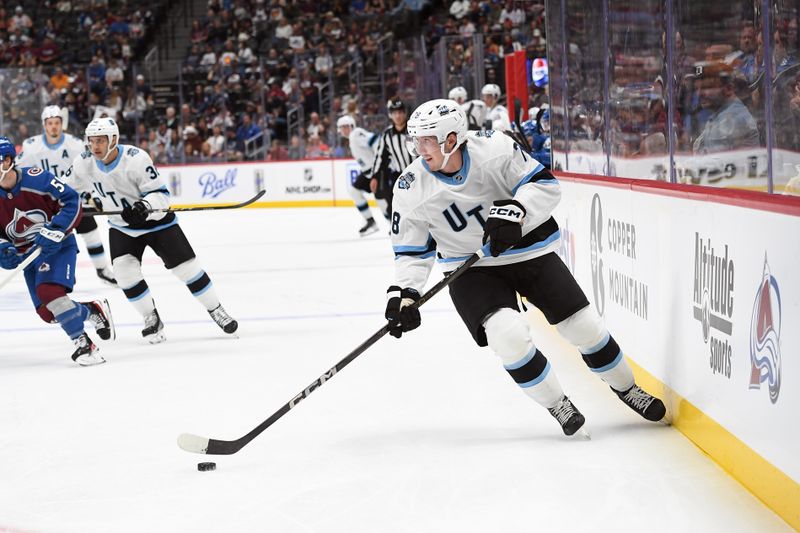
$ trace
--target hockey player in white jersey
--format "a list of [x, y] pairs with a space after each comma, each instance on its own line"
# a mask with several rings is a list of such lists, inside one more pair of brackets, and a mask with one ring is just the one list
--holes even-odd
[[199, 263], [173, 212], [151, 212], [151, 209], [169, 209], [169, 191], [149, 155], [138, 147], [118, 145], [119, 133], [117, 123], [112, 118], [100, 118], [92, 121], [87, 127], [85, 133], [90, 149], [75, 159], [71, 171], [74, 182], [80, 191], [98, 195], [107, 204], [123, 210], [122, 214], [109, 217], [109, 242], [114, 274], [126, 297], [143, 316], [145, 324], [142, 335], [151, 345], [166, 340], [163, 325], [148, 286], [142, 275], [141, 262], [145, 248], [149, 246], [163, 261], [165, 266], [184, 283], [192, 294], [206, 309], [213, 320], [225, 333], [233, 334], [239, 326], [222, 307], [209, 277]]
[[560, 199], [559, 182], [509, 136], [496, 131], [468, 132], [464, 113], [454, 100], [432, 100], [413, 111], [408, 125], [409, 135], [419, 156], [396, 180], [391, 232], [395, 256], [395, 283], [389, 288], [386, 314], [391, 334], [397, 337], [421, 325], [419, 310], [409, 305], [418, 299], [436, 260], [446, 272], [454, 270], [481, 246], [487, 254], [448, 287], [457, 311], [478, 345], [489, 346], [502, 361], [505, 369], [525, 393], [548, 410], [561, 425], [564, 434], [573, 435], [584, 423], [584, 418], [563, 391], [548, 360], [534, 345], [527, 321], [518, 308], [517, 292], [538, 308], [561, 335], [578, 348], [586, 364], [631, 408], [648, 420], [657, 421], [665, 415], [664, 403], [639, 388], [620, 348], [556, 252], [559, 246], [559, 226], [551, 214]]
[[448, 94], [448, 98], [457, 102], [461, 107], [465, 114], [468, 121], [468, 130], [481, 130], [485, 120], [486, 110], [486, 104], [481, 100], [471, 100], [467, 101], [468, 97], [467, 91], [464, 87], [458, 86], [450, 90]]
[[501, 95], [501, 91], [499, 86], [495, 84], [485, 84], [481, 91], [481, 97], [486, 106], [485, 121], [485, 129], [490, 129], [496, 131], [507, 131], [511, 130], [511, 124], [507, 108], [499, 103]]
[[[74, 159], [86, 150], [83, 142], [65, 131], [68, 125], [68, 109], [53, 105], [44, 107], [41, 116], [43, 135], [28, 138], [24, 142], [16, 163], [18, 167], [38, 167], [49, 171], [61, 179], [66, 179], [66, 174]], [[81, 235], [98, 276], [103, 281], [111, 285], [116, 285], [103, 245], [102, 234], [94, 217], [84, 217], [76, 228], [76, 233]], [[102, 207], [94, 204], [89, 195], [83, 195], [82, 202], [84, 211], [102, 209]]]
[[[344, 115], [337, 120], [337, 130], [340, 135], [348, 140], [351, 153], [359, 165], [360, 173], [348, 182], [348, 193], [353, 200], [357, 209], [364, 219], [366, 224], [358, 231], [360, 236], [366, 236], [379, 230], [378, 226], [371, 213], [366, 195], [371, 193], [370, 184], [372, 169], [372, 164], [375, 158], [375, 148], [379, 136], [362, 128], [356, 126], [355, 119], [349, 115]], [[387, 204], [385, 200], [377, 199], [379, 207], [383, 213], [387, 213]]]

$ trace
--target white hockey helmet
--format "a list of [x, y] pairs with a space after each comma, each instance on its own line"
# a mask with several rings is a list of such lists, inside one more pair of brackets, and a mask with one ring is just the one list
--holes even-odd
[[482, 87], [481, 94], [482, 96], [487, 95], [492, 95], [495, 99], [499, 99], [501, 95], [501, 91], [499, 86], [495, 84], [487, 84]]
[[461, 86], [458, 86], [451, 89], [448, 94], [448, 98], [455, 101], [460, 104], [462, 104], [468, 99], [468, 94], [465, 88]]
[[42, 126], [48, 118], [61, 118], [62, 122], [62, 130], [66, 130], [68, 126], [69, 112], [67, 108], [60, 108], [56, 105], [50, 105], [43, 108], [41, 115]]
[[106, 117], [92, 120], [87, 126], [85, 132], [87, 143], [91, 137], [104, 136], [108, 139], [109, 145], [107, 152], [102, 159], [105, 160], [118, 144], [119, 138], [119, 129], [117, 123], [111, 118]]
[[337, 130], [340, 135], [343, 135], [342, 130], [343, 126], [344, 127], [356, 128], [356, 123], [354, 118], [351, 115], [347, 114], [340, 117], [337, 121]]
[[[468, 125], [466, 115], [457, 102], [447, 99], [435, 99], [422, 104], [412, 113], [407, 125], [408, 135], [416, 147], [418, 137], [435, 136], [442, 152], [445, 157], [441, 167], [446, 165], [449, 158], [465, 141], [468, 131]], [[445, 152], [444, 144], [450, 133], [456, 133], [456, 144], [450, 152]]]

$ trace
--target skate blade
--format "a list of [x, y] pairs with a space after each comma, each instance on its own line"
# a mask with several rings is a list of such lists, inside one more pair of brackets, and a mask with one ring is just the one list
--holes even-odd
[[569, 436], [570, 439], [577, 440], [583, 440], [587, 441], [591, 440], [591, 434], [584, 428], [582, 427], [576, 431], [573, 435]]
[[166, 338], [164, 334], [159, 332], [159, 333], [145, 337], [148, 343], [152, 345], [162, 343], [166, 341]]
[[379, 229], [380, 228], [376, 227], [369, 230], [359, 233], [360, 237], [364, 237], [370, 235], [379, 231]]
[[103, 364], [107, 361], [101, 356], [95, 353], [96, 354], [86, 354], [80, 357], [75, 360], [76, 363], [83, 367], [93, 366]]

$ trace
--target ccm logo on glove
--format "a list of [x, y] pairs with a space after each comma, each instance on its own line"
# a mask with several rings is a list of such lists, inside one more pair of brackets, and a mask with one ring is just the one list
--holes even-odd
[[511, 221], [521, 222], [525, 215], [525, 210], [520, 207], [512, 206], [504, 206], [502, 207], [494, 205], [490, 208], [489, 215], [491, 217], [496, 217]]

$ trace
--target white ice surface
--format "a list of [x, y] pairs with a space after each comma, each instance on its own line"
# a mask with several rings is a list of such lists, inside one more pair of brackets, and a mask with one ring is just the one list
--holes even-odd
[[[85, 254], [80, 254], [76, 298], [109, 297], [118, 329], [117, 341], [101, 345], [108, 364], [82, 369], [68, 359], [73, 347], [59, 327], [43, 324], [31, 309], [21, 276], [0, 293], [0, 531], [51, 532], [350, 532], [677, 531], [773, 532], [790, 528], [674, 429], [640, 420], [585, 368], [579, 357], [547, 329], [536, 330], [536, 343], [548, 355], [564, 387], [586, 417], [592, 441], [568, 440], [548, 413], [519, 391], [490, 351], [475, 346], [444, 292], [424, 307], [422, 328], [398, 340], [387, 336], [236, 455], [223, 457], [192, 455], [179, 449], [175, 440], [183, 431], [218, 439], [237, 439], [262, 421], [382, 326], [385, 290], [392, 278], [393, 258], [385, 230], [361, 241], [355, 234], [361, 221], [354, 209], [255, 210], [181, 215], [181, 222], [228, 311], [240, 321], [240, 339], [226, 338], [186, 289], [148, 250], [144, 271], [166, 327], [167, 343], [151, 347], [140, 339], [141, 319], [119, 291], [100, 285]], [[217, 471], [197, 472], [197, 462], [215, 460]]]

